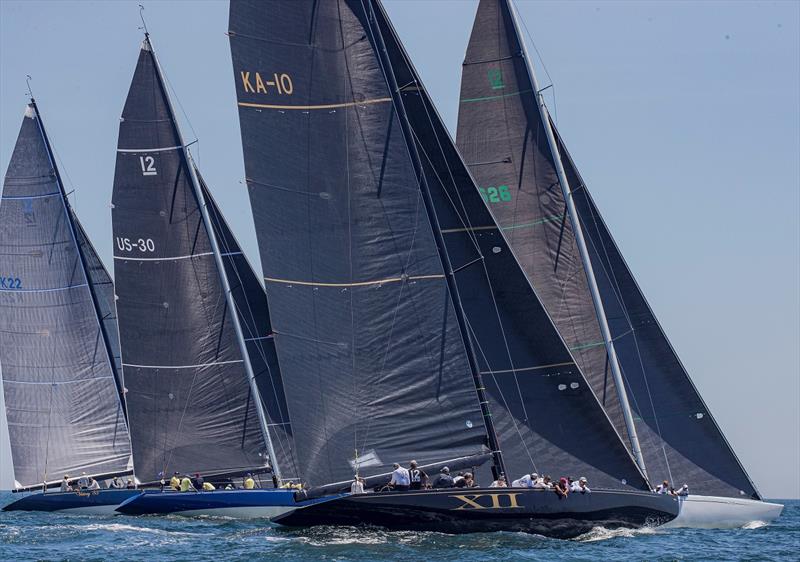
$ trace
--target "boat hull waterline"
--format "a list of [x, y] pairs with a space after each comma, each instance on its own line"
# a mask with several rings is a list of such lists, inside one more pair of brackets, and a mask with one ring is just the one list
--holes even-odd
[[107, 489], [102, 490], [38, 493], [27, 495], [3, 507], [3, 511], [37, 511], [81, 514], [106, 515], [113, 514], [115, 509], [123, 502], [141, 494], [142, 490], [130, 489], [116, 490]]
[[669, 528], [688, 528], [721, 529], [741, 528], [756, 523], [768, 523], [780, 517], [784, 505], [743, 498], [691, 495], [685, 498], [680, 498], [680, 512], [678, 517], [662, 526]]
[[433, 531], [455, 534], [478, 532], [504, 531], [533, 533], [556, 538], [574, 538], [596, 527], [613, 528], [634, 528], [659, 525], [677, 518], [679, 507], [678, 499], [645, 492], [598, 490], [588, 494], [572, 494], [563, 500], [550, 490], [479, 488], [376, 493], [344, 496], [312, 504], [273, 518], [272, 522], [294, 527], [325, 525], [343, 526], [374, 525], [394, 530]]
[[[128, 515], [169, 515], [225, 517], [241, 519], [276, 517], [295, 509], [300, 505], [307, 505], [314, 502], [314, 500], [299, 503], [295, 501], [295, 491], [287, 489], [257, 489], [255, 490], [220, 490], [209, 492], [148, 491], [123, 503], [116, 508], [117, 513]], [[329, 499], [322, 498], [318, 502]]]

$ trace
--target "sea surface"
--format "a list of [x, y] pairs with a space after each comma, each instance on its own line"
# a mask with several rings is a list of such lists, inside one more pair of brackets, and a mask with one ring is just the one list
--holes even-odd
[[[29, 512], [0, 512], [0, 561], [185, 561], [189, 562], [282, 561], [382, 561], [395, 560], [407, 562], [450, 561], [467, 562], [493, 560], [508, 562], [519, 560], [550, 561], [710, 560], [787, 561], [800, 560], [800, 500], [773, 500], [786, 504], [782, 516], [772, 524], [734, 530], [651, 529], [613, 531], [598, 529], [578, 539], [565, 541], [518, 533], [492, 533], [454, 536], [437, 533], [389, 532], [375, 529], [323, 528], [302, 531], [285, 529], [259, 521], [237, 521], [228, 519], [171, 517], [85, 516]], [[0, 493], [0, 507], [16, 498], [9, 493]]]

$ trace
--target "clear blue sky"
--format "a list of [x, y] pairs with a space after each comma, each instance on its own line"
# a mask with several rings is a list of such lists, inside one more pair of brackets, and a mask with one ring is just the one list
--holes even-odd
[[[541, 84], [555, 83], [557, 123], [593, 194], [644, 291], [709, 406], [752, 477], [767, 497], [800, 497], [800, 227], [800, 3], [795, 1], [761, 2], [520, 2], [520, 11], [550, 74], [539, 71]], [[141, 36], [137, 1], [93, 2], [1, 0], [0, 5], [0, 168], [6, 170], [26, 101], [25, 74], [32, 74], [34, 92], [70, 185], [74, 205], [107, 265], [111, 265], [110, 203], [119, 118], [135, 64]], [[144, 1], [149, 28], [164, 68], [199, 138], [199, 166], [252, 261], [259, 262], [246, 190], [227, 36], [227, 1]], [[455, 130], [461, 65], [476, 6], [476, 0], [386, 0], [387, 10], [448, 125]]]

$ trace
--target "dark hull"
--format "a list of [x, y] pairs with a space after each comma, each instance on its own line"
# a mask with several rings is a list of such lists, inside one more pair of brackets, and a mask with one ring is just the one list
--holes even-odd
[[271, 520], [286, 526], [300, 527], [320, 525], [373, 525], [395, 530], [434, 531], [454, 534], [502, 531], [533, 533], [556, 538], [574, 538], [596, 527], [615, 528], [634, 528], [665, 523], [678, 516], [679, 504], [674, 497], [643, 492], [629, 492], [598, 490], [588, 494], [571, 494], [568, 498], [560, 499], [554, 492], [528, 489], [457, 489], [405, 492], [384, 492], [360, 495], [349, 495], [300, 508]]
[[273, 517], [295, 508], [294, 491], [281, 489], [258, 489], [256, 490], [220, 490], [209, 492], [148, 491], [124, 502], [116, 509], [117, 513], [128, 515], [165, 515], [169, 514], [192, 515], [211, 515], [235, 517]]
[[3, 507], [3, 511], [70, 511], [101, 514], [112, 513], [119, 504], [132, 497], [141, 494], [141, 490], [117, 490], [108, 489], [77, 492], [59, 492], [37, 493], [25, 496]]

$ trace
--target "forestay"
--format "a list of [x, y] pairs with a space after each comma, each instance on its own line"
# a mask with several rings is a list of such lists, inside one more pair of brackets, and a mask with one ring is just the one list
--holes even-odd
[[355, 470], [366, 476], [388, 472], [393, 461], [425, 464], [484, 452], [485, 434], [464, 348], [434, 237], [402, 131], [368, 29], [364, 8], [360, 1], [300, 2], [232, 1], [230, 13], [230, 37], [248, 184], [278, 351], [301, 470], [312, 486], [351, 479]]
[[113, 301], [108, 302], [108, 276], [71, 210], [35, 103], [31, 101], [26, 111], [6, 176], [0, 203], [0, 361], [15, 483], [18, 488], [61, 479], [63, 475], [124, 473], [129, 470], [130, 444], [115, 377], [113, 342], [106, 338], [114, 334]]
[[[620, 434], [627, 437], [623, 414], [607, 360], [606, 350], [588, 285], [541, 118], [521, 42], [517, 34], [509, 4], [504, 0], [482, 0], [478, 9], [463, 68], [457, 142], [487, 204], [558, 329]], [[688, 482], [695, 493], [758, 496], [696, 391], [659, 326], [611, 238], [565, 150], [562, 155], [614, 343], [621, 364], [648, 473], [655, 481], [667, 478], [676, 483]]]
[[115, 275], [123, 365], [134, 455], [139, 480], [153, 480], [173, 472], [237, 472], [267, 465], [266, 448], [235, 330], [208, 233], [205, 227], [182, 142], [150, 42], [145, 38], [121, 119], [113, 197], [113, 218]]

